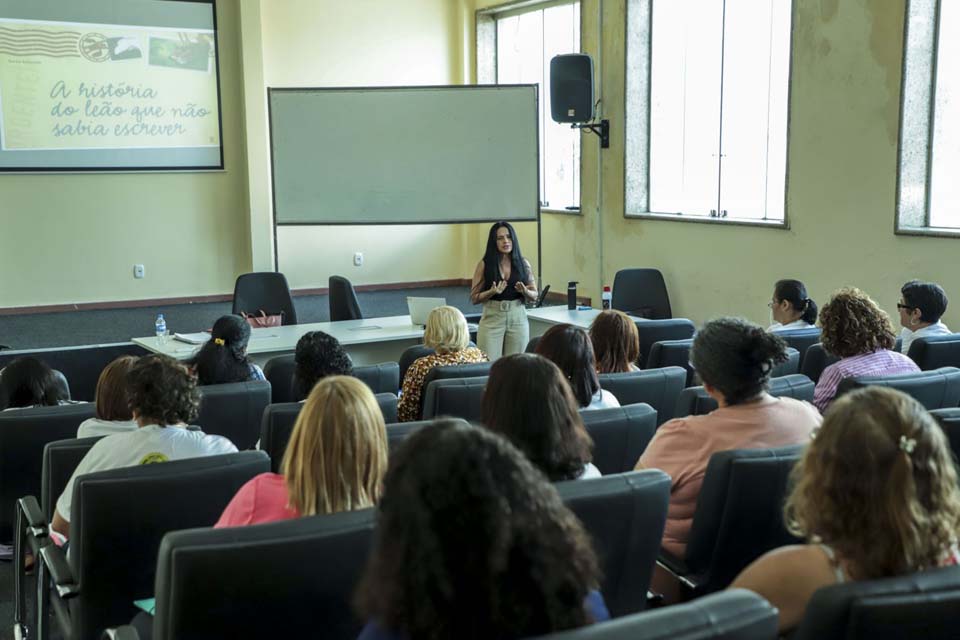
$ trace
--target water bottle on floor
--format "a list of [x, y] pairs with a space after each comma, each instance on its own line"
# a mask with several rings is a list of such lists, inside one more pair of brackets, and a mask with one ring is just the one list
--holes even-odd
[[156, 316], [155, 327], [158, 345], [162, 345], [166, 344], [167, 338], [167, 326], [163, 314], [161, 313]]

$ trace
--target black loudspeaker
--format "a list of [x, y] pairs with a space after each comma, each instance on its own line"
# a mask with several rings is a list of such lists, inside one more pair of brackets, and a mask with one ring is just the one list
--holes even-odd
[[592, 58], [585, 54], [565, 54], [553, 57], [550, 64], [550, 80], [551, 114], [553, 121], [560, 123], [576, 123], [589, 122], [594, 118], [593, 83], [593, 69]]

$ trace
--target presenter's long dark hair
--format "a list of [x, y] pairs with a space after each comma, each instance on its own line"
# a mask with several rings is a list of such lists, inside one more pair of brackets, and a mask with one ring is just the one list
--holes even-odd
[[490, 227], [484, 258], [484, 289], [489, 289], [494, 282], [501, 280], [499, 268], [500, 253], [497, 246], [497, 231], [501, 228], [507, 228], [513, 246], [510, 255], [511, 261], [511, 273], [516, 274], [519, 281], [526, 283], [531, 275], [527, 273], [516, 233], [511, 224], [505, 221], [498, 221]]
[[236, 315], [225, 315], [218, 319], [211, 330], [211, 338], [199, 351], [190, 363], [195, 369], [199, 385], [210, 385], [249, 381], [251, 372], [246, 350], [251, 333], [250, 325], [241, 317]]

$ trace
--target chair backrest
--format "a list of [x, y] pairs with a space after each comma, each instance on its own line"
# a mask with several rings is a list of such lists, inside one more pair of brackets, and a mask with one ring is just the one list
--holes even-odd
[[401, 355], [398, 362], [399, 368], [399, 379], [401, 385], [405, 378], [407, 370], [419, 358], [434, 354], [435, 350], [422, 344], [418, 344], [407, 348]]
[[235, 637], [262, 638], [275, 637], [279, 629], [291, 637], [316, 637], [321, 628], [323, 637], [337, 639], [356, 638], [363, 624], [353, 613], [352, 597], [373, 543], [374, 509], [361, 510], [246, 527], [222, 529], [193, 529], [168, 533], [160, 544], [156, 577], [156, 612], [153, 629], [154, 640], [179, 640]]
[[48, 443], [43, 449], [41, 493], [41, 504], [47, 521], [52, 523], [56, 502], [66, 487], [71, 476], [79, 464], [95, 443], [105, 436], [94, 436], [86, 438], [71, 438]]
[[736, 589], [709, 595], [694, 601], [630, 615], [564, 632], [541, 636], [541, 640], [776, 640], [778, 633], [778, 611], [764, 599], [753, 592], [741, 589]]
[[692, 347], [693, 339], [688, 337], [687, 339], [658, 341], [651, 346], [646, 362], [646, 369], [654, 369], [668, 367], [682, 367], [687, 373], [685, 387], [693, 386], [695, 371], [690, 363], [690, 352]]
[[787, 359], [781, 363], [776, 365], [771, 372], [771, 377], [774, 378], [797, 374], [799, 373], [800, 365], [800, 355], [799, 351], [789, 346], [786, 350]]
[[600, 386], [614, 395], [621, 405], [645, 403], [656, 409], [658, 426], [673, 417], [678, 398], [683, 390], [686, 380], [686, 370], [678, 367], [662, 368], [620, 373], [599, 374]]
[[657, 269], [645, 268], [620, 269], [615, 275], [612, 293], [611, 307], [637, 317], [652, 319], [666, 319], [673, 318], [666, 286], [661, 272]]
[[[260, 449], [269, 455], [271, 463], [271, 470], [275, 473], [279, 473], [281, 462], [298, 416], [303, 404], [298, 402], [269, 404], [263, 411], [260, 429]], [[374, 394], [384, 416], [385, 423], [390, 424], [397, 422], [397, 396], [393, 394]]]
[[593, 442], [593, 464], [604, 474], [612, 474], [632, 471], [655, 433], [657, 425], [657, 411], [647, 404], [633, 404], [619, 407], [580, 412], [584, 425]]
[[644, 368], [653, 368], [648, 361], [653, 345], [658, 342], [673, 340], [684, 340], [692, 338], [695, 332], [695, 326], [689, 319], [681, 318], [674, 319], [652, 320], [639, 320], [635, 322], [638, 330], [639, 344], [639, 352], [638, 365]]
[[957, 612], [960, 607], [960, 566], [926, 571], [905, 576], [869, 581], [851, 582], [822, 588], [814, 593], [807, 606], [804, 617], [793, 635], [791, 640], [887, 640], [913, 638], [928, 640], [946, 640], [957, 638]]
[[960, 408], [945, 408], [943, 409], [936, 409], [929, 412], [940, 424], [947, 436], [952, 451], [956, 460], [960, 461]]
[[[809, 402], [813, 401], [815, 385], [810, 379], [803, 375], [797, 374], [770, 379], [768, 393], [775, 397], [789, 397]], [[717, 402], [707, 394], [702, 386], [686, 388], [679, 395], [674, 416], [681, 417], [692, 415], [704, 415], [718, 408]]]
[[751, 562], [767, 551], [797, 541], [786, 529], [783, 517], [783, 506], [787, 491], [789, 474], [801, 455], [805, 444], [765, 449], [741, 449], [714, 453], [708, 463], [693, 519], [685, 560], [688, 570], [701, 577], [698, 592], [705, 593], [725, 588]]
[[103, 369], [116, 358], [125, 355], [141, 356], [148, 353], [145, 349], [131, 342], [28, 350], [13, 350], [0, 352], [0, 369], [4, 368], [15, 358], [28, 356], [38, 358], [52, 368], [61, 372], [69, 383], [70, 397], [75, 400], [91, 401], [95, 399], [96, 384]]
[[815, 383], [819, 381], [820, 376], [826, 367], [839, 361], [840, 357], [827, 353], [823, 347], [822, 343], [818, 342], [808, 348], [802, 360], [800, 373], [806, 376]]
[[922, 371], [931, 370], [943, 367], [960, 367], [960, 333], [916, 338], [910, 346], [908, 356], [915, 361]]
[[820, 342], [820, 329], [817, 327], [811, 327], [800, 329], [794, 329], [783, 331], [777, 331], [776, 334], [786, 342], [788, 346], [798, 351], [800, 355], [800, 366], [802, 367], [804, 358], [809, 347]]
[[387, 362], [383, 363], [358, 366], [353, 368], [353, 376], [361, 380], [376, 394], [385, 393], [396, 394], [400, 387], [399, 364], [395, 362]]
[[482, 399], [488, 376], [462, 378], [445, 378], [437, 379], [425, 386], [422, 418], [426, 420], [442, 416], [458, 417], [471, 422], [480, 422]]
[[[488, 362], [478, 362], [464, 364], [439, 366], [431, 369], [424, 378], [422, 388], [425, 389], [435, 380], [441, 380], [463, 378], [488, 377], [492, 363]], [[427, 394], [421, 393], [421, 412]]]
[[657, 469], [604, 476], [601, 478], [563, 482], [556, 485], [563, 500], [580, 520], [591, 537], [599, 560], [602, 576], [601, 591], [611, 615], [617, 616], [645, 609], [647, 592], [659, 550], [669, 501], [670, 477]]
[[255, 272], [241, 275], [236, 279], [233, 297], [232, 313], [238, 315], [242, 312], [256, 314], [261, 310], [270, 313], [283, 312], [282, 325], [294, 325], [298, 323], [296, 308], [293, 302], [288, 284], [284, 274], [277, 272]]
[[294, 382], [294, 375], [296, 367], [295, 354], [287, 354], [273, 357], [265, 363], [263, 368], [264, 376], [271, 386], [271, 403], [293, 402], [297, 400]]
[[197, 423], [205, 433], [227, 437], [239, 450], [254, 448], [259, 436], [262, 413], [271, 400], [271, 384], [267, 381], [249, 381], [243, 382], [203, 386], [199, 387], [201, 400]]
[[16, 500], [27, 495], [39, 495], [42, 487], [42, 464], [44, 448], [48, 442], [75, 437], [80, 423], [94, 416], [95, 408], [91, 402], [81, 404], [15, 409], [0, 412], [0, 543], [9, 543], [13, 540], [14, 517]]
[[843, 379], [837, 387], [837, 397], [850, 390], [867, 386], [884, 386], [899, 390], [913, 397], [929, 410], [952, 407], [956, 407], [960, 402], [960, 368], [952, 367], [944, 367], [934, 370], [888, 376], [863, 376]]
[[74, 576], [81, 589], [80, 594], [69, 600], [72, 638], [92, 638], [106, 627], [127, 623], [136, 612], [132, 601], [153, 596], [157, 553], [162, 537], [168, 532], [187, 528], [213, 525], [239, 488], [253, 477], [269, 470], [269, 461], [262, 451], [243, 452], [116, 469], [79, 476], [74, 481], [69, 562]]
[[335, 275], [329, 277], [328, 285], [329, 289], [328, 297], [330, 322], [338, 321], [362, 319], [363, 315], [353, 286], [347, 278]]

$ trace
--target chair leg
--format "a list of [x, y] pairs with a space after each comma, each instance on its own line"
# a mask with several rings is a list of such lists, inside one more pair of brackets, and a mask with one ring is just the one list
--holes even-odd
[[36, 628], [36, 640], [49, 640], [49, 618], [50, 612], [49, 608], [50, 588], [46, 575], [45, 564], [42, 559], [39, 555], [35, 560], [37, 587]]

